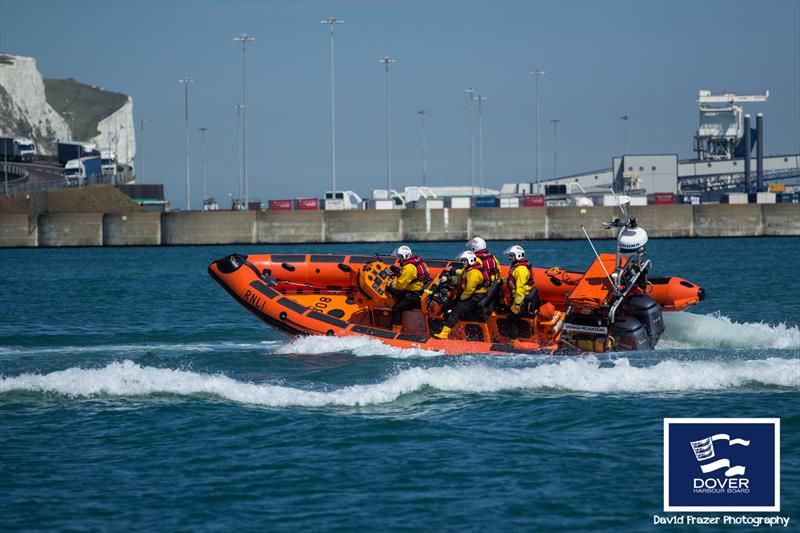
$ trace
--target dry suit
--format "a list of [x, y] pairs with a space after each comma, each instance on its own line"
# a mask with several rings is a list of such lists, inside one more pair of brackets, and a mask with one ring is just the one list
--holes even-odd
[[488, 280], [479, 263], [475, 263], [464, 270], [461, 276], [461, 282], [462, 291], [458, 302], [445, 321], [445, 325], [448, 329], [454, 327], [462, 317], [470, 313], [480, 310], [480, 302], [486, 295], [488, 287]]
[[391, 287], [396, 294], [395, 299], [396, 302], [392, 309], [392, 325], [399, 328], [402, 324], [402, 313], [407, 310], [419, 309], [421, 306], [421, 298], [423, 287], [430, 277], [428, 273], [427, 267], [418, 256], [413, 256], [401, 264], [401, 270], [397, 278], [392, 282]]
[[531, 267], [526, 258], [513, 262], [508, 275], [507, 282], [510, 294], [509, 317], [509, 338], [514, 339], [518, 339], [521, 331], [525, 326], [524, 321], [520, 318], [524, 315], [531, 315], [528, 311], [529, 307], [538, 308], [540, 300], [537, 289], [534, 287], [533, 272]]

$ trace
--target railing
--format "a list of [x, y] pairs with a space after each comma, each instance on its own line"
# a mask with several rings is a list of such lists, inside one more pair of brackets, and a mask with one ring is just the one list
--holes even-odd
[[[744, 172], [731, 173], [705, 176], [697, 176], [689, 178], [679, 178], [679, 190], [683, 192], [724, 191], [735, 189], [744, 191], [745, 181], [745, 176]], [[800, 168], [788, 169], [766, 170], [763, 173], [763, 182], [785, 179], [789, 179], [800, 178]], [[751, 183], [755, 183], [757, 176], [755, 172], [751, 172]]]
[[[68, 183], [65, 177], [42, 180], [32, 183], [18, 183], [12, 184], [9, 179], [7, 194], [11, 195], [17, 195], [50, 190], [58, 190], [70, 188], [81, 188], [89, 186], [109, 184], [115, 186], [127, 183], [135, 178], [135, 172], [131, 169], [110, 175], [91, 176], [78, 183]], [[0, 184], [0, 190], [5, 191], [2, 184]]]

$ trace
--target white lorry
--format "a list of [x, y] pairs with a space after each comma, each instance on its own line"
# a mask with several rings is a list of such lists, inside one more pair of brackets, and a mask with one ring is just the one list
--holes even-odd
[[116, 174], [117, 170], [117, 160], [115, 151], [109, 148], [105, 148], [100, 151], [101, 162], [102, 170], [102, 175], [112, 175]]
[[324, 210], [341, 210], [364, 209], [363, 199], [356, 193], [352, 191], [326, 191], [325, 193]]
[[64, 174], [67, 186], [80, 186], [88, 184], [89, 178], [102, 175], [101, 161], [101, 157], [84, 157], [68, 161], [64, 167]]

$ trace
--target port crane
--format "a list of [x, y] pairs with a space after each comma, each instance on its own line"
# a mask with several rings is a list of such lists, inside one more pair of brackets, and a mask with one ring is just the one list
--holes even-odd
[[743, 151], [750, 148], [742, 145], [745, 134], [744, 115], [742, 108], [738, 104], [747, 102], [751, 103], [766, 102], [769, 95], [769, 90], [762, 94], [748, 95], [739, 95], [732, 93], [713, 94], [707, 90], [700, 90], [697, 101], [699, 105], [700, 123], [695, 139], [695, 150], [700, 160], [721, 160], [732, 159], [737, 155], [737, 151]]

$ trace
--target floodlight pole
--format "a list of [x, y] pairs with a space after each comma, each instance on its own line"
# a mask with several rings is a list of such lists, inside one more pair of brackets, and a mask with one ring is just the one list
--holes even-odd
[[471, 186], [471, 196], [475, 196], [475, 156], [474, 151], [475, 107], [475, 97], [476, 89], [470, 85], [464, 92], [467, 93], [470, 100], [470, 115], [469, 126], [470, 148], [470, 164]]
[[209, 129], [205, 127], [200, 127], [199, 130], [201, 133], [201, 167], [202, 171], [203, 191], [203, 209], [205, 206], [205, 202], [208, 198], [207, 193], [206, 163], [206, 133]]
[[140, 119], [140, 140], [138, 144], [138, 154], [140, 158], [137, 167], [136, 173], [140, 179], [143, 177], [143, 163], [144, 129], [146, 119], [142, 118], [144, 119]]
[[627, 151], [627, 128], [629, 117], [629, 115], [625, 114], [619, 118], [623, 121], [623, 157]]
[[536, 110], [536, 173], [537, 193], [541, 192], [540, 191], [540, 132], [539, 125], [540, 121], [539, 84], [539, 78], [546, 73], [542, 70], [537, 68], [529, 72], [529, 74], [535, 76], [535, 88]]
[[549, 122], [553, 123], [554, 129], [554, 178], [558, 178], [559, 175], [558, 170], [558, 152], [559, 148], [558, 139], [558, 124], [560, 123], [560, 119], [555, 118]]
[[186, 210], [190, 212], [191, 208], [190, 161], [190, 149], [189, 126], [189, 85], [194, 81], [189, 78], [183, 78], [177, 81], [184, 85], [185, 93], [185, 156], [186, 178]]
[[421, 130], [422, 134], [421, 141], [421, 150], [422, 172], [422, 186], [425, 187], [426, 185], [427, 164], [426, 159], [427, 159], [425, 117], [429, 112], [424, 108], [417, 111], [421, 118]]
[[242, 145], [241, 116], [243, 105], [241, 104], [235, 104], [234, 108], [236, 112], [237, 120], [237, 155], [238, 177], [237, 181], [238, 189], [237, 201], [239, 205], [239, 210], [241, 210], [242, 200], [243, 199], [242, 194], [244, 178], [242, 164], [241, 143]]
[[479, 136], [479, 156], [480, 178], [480, 193], [483, 194], [484, 182], [484, 169], [483, 144], [482, 110], [483, 102], [488, 98], [479, 94], [474, 98], [477, 100], [478, 110]]
[[336, 160], [335, 137], [335, 53], [334, 34], [335, 26], [339, 24], [344, 24], [343, 20], [336, 19], [335, 17], [319, 21], [330, 26], [331, 75], [330, 85], [331, 87], [331, 171], [332, 191], [336, 191]]
[[385, 149], [386, 153], [386, 169], [387, 193], [391, 199], [391, 156], [390, 147], [389, 108], [389, 65], [396, 62], [396, 60], [387, 55], [378, 61], [385, 65], [385, 141], [386, 145]]
[[248, 42], [255, 41], [255, 37], [251, 36], [246, 33], [244, 33], [239, 36], [232, 39], [242, 44], [242, 121], [243, 153], [242, 157], [243, 161], [244, 188], [245, 202], [245, 209], [249, 209], [249, 180], [247, 150], [248, 148], [247, 136], [246, 113], [246, 46]]

